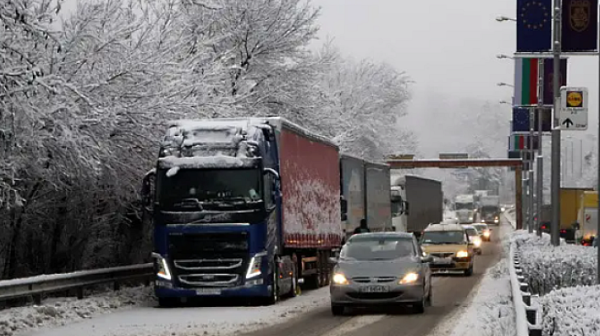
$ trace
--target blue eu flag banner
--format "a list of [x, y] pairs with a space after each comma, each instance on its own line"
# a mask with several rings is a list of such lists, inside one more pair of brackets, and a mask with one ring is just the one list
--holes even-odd
[[598, 30], [598, 0], [562, 0], [562, 12], [561, 25], [562, 41], [561, 48], [563, 52], [587, 52], [597, 50]]
[[551, 50], [552, 32], [552, 0], [517, 0], [517, 52], [543, 52]]
[[513, 123], [512, 132], [530, 132], [530, 116], [529, 109], [527, 108], [513, 107], [513, 117], [512, 115]]

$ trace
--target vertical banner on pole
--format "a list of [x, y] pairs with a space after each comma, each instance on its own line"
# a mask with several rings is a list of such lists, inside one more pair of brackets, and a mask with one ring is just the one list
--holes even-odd
[[562, 43], [561, 47], [562, 51], [571, 53], [596, 51], [598, 48], [598, 0], [562, 0], [561, 30], [562, 36]]
[[516, 15], [517, 21], [517, 43], [516, 52], [542, 52], [551, 50], [552, 46], [552, 25], [551, 21], [552, 13], [552, 0], [517, 0], [517, 11]]

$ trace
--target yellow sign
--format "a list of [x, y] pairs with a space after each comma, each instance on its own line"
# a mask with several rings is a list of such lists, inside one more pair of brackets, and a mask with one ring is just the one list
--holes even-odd
[[583, 107], [583, 92], [581, 91], [567, 91], [566, 99], [567, 107], [570, 108], [579, 108]]

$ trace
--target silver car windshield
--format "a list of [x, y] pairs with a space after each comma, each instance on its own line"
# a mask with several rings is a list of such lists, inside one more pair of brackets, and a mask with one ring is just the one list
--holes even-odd
[[340, 259], [346, 259], [363, 261], [376, 260], [392, 260], [415, 255], [413, 243], [412, 239], [401, 238], [363, 237], [355, 237], [351, 240], [342, 248], [340, 255]]
[[487, 226], [485, 225], [474, 225], [475, 227], [478, 231], [482, 231], [487, 230]]

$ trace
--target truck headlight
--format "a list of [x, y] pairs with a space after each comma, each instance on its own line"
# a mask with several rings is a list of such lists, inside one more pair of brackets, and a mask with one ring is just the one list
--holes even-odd
[[418, 274], [413, 272], [409, 272], [411, 273], [407, 273], [399, 282], [401, 284], [408, 284], [415, 283], [419, 278]]
[[346, 285], [349, 283], [347, 279], [344, 274], [339, 273], [335, 273], [337, 274], [334, 274], [333, 279], [332, 279], [335, 284], [340, 285]]
[[463, 250], [458, 252], [457, 251], [456, 256], [458, 258], [467, 258], [469, 256], [468, 251]]
[[156, 253], [152, 253], [152, 256], [155, 260], [157, 268], [157, 274], [156, 272], [157, 277], [159, 277], [166, 280], [171, 281], [172, 279], [171, 273], [167, 262], [165, 258], [163, 258], [160, 254]]
[[476, 237], [473, 241], [473, 242], [475, 246], [476, 247], [480, 247], [482, 242], [481, 239], [477, 238]]
[[469, 220], [472, 221], [473, 219], [472, 215], [471, 217], [470, 215]]
[[252, 257], [249, 263], [246, 275], [246, 279], [248, 279], [256, 277], [261, 275], [262, 274], [261, 270], [262, 262], [263, 257], [266, 255], [266, 252], [261, 252]]
[[489, 238], [490, 236], [490, 231], [484, 231], [484, 234], [483, 232], [484, 237]]

